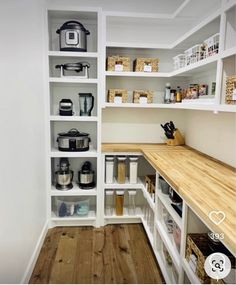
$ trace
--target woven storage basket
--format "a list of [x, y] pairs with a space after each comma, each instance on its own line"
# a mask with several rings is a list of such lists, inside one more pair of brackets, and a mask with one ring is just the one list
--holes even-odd
[[[130, 57], [118, 56], [118, 55], [116, 56], [109, 56], [107, 60], [107, 70], [110, 71], [130, 71], [130, 66], [131, 60], [130, 62]], [[122, 66], [122, 70], [116, 70], [116, 65], [120, 65]]]
[[144, 72], [142, 71], [151, 72], [158, 72], [159, 66], [158, 67], [159, 61], [159, 59], [157, 58], [137, 58], [134, 62], [134, 71], [139, 72]]
[[[193, 234], [188, 234], [187, 239], [187, 240], [186, 258], [188, 262], [190, 259], [191, 254], [193, 254], [197, 257], [197, 261], [196, 274], [200, 281], [205, 284], [212, 284], [216, 283], [215, 280], [211, 280], [211, 279], [206, 273], [204, 269], [204, 264], [207, 257], [211, 254], [215, 252], [210, 247], [210, 242], [208, 236], [208, 234], [204, 233], [199, 234], [195, 233]], [[232, 255], [225, 247], [223, 244], [220, 244], [220, 248], [216, 250], [227, 255], [229, 258], [231, 262], [232, 268], [235, 268], [235, 259]], [[222, 280], [217, 283], [220, 284], [225, 284]]]
[[236, 100], [233, 100], [233, 95], [235, 91], [236, 93], [236, 74], [235, 76], [227, 77], [226, 80], [226, 90], [225, 103], [228, 104], [236, 104]]
[[155, 187], [156, 175], [146, 175], [145, 178], [145, 183], [147, 186], [147, 191], [150, 193], [155, 193]]
[[134, 90], [133, 95], [133, 103], [140, 103], [140, 97], [146, 97], [147, 99], [147, 103], [153, 103], [154, 92], [149, 90]]
[[127, 103], [128, 99], [128, 91], [125, 89], [109, 89], [108, 92], [108, 102], [113, 103], [115, 102], [115, 97], [117, 96], [122, 97], [122, 103]]

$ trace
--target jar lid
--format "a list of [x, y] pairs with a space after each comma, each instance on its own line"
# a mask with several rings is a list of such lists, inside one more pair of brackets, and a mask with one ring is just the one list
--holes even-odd
[[128, 194], [133, 196], [134, 194], [135, 196], [137, 192], [134, 190], [130, 190], [132, 191], [128, 191]]
[[129, 159], [131, 161], [136, 161], [140, 158], [138, 157], [132, 156], [134, 157], [130, 156]]
[[112, 190], [105, 191], [105, 194], [108, 195], [113, 195], [114, 193], [114, 191], [113, 190]]
[[119, 195], [124, 195], [124, 191], [116, 191], [116, 194]]

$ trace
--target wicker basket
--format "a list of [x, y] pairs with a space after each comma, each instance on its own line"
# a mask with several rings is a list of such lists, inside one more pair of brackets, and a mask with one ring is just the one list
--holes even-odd
[[[216, 283], [216, 280], [211, 280], [211, 279], [206, 273], [204, 269], [204, 264], [207, 257], [211, 254], [215, 252], [215, 250], [211, 249], [210, 244], [209, 238], [207, 233], [203, 233], [199, 234], [195, 233], [193, 234], [188, 234], [187, 239], [187, 241], [186, 258], [188, 262], [190, 261], [190, 257], [193, 253], [197, 258], [197, 261], [196, 274], [200, 281], [205, 284], [212, 284]], [[220, 244], [220, 248], [216, 250], [227, 255], [231, 261], [232, 268], [235, 268], [235, 259], [229, 251], [225, 248], [223, 244]], [[221, 280], [218, 284], [223, 284], [225, 283]]]
[[131, 62], [129, 57], [120, 56], [116, 55], [118, 56], [112, 56], [108, 57], [107, 62], [107, 70], [110, 71], [130, 71], [130, 64]]
[[236, 104], [236, 74], [235, 76], [227, 77], [226, 80], [226, 90], [225, 103], [228, 104]]
[[127, 103], [128, 99], [128, 91], [125, 89], [109, 89], [108, 92], [108, 102], [113, 103]]
[[149, 90], [134, 90], [133, 95], [133, 103], [140, 103], [140, 97], [145, 97], [148, 104], [149, 103], [153, 103], [154, 92]]
[[158, 58], [137, 58], [134, 62], [134, 71], [139, 72], [158, 72], [158, 68], [159, 60]]
[[155, 193], [155, 187], [156, 175], [146, 175], [145, 178], [145, 183], [147, 186], [147, 191], [152, 194]]

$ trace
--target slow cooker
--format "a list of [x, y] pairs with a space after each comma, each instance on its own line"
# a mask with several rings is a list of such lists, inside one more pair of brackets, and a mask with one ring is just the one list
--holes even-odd
[[87, 50], [87, 37], [90, 33], [81, 23], [77, 21], [72, 20], [66, 22], [55, 32], [59, 34], [60, 47], [60, 51], [75, 51], [86, 52]]
[[57, 140], [58, 144], [58, 149], [61, 151], [85, 151], [89, 150], [89, 142], [91, 141], [89, 135], [90, 134], [80, 132], [76, 129], [74, 128], [72, 129], [71, 129], [67, 132], [63, 132], [58, 134]]

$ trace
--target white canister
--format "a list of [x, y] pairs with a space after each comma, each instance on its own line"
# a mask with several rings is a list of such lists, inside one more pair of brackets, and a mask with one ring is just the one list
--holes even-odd
[[108, 157], [107, 155], [105, 165], [105, 183], [108, 184], [112, 184], [114, 180], [114, 157]]
[[106, 190], [105, 193], [105, 215], [107, 216], [111, 216], [113, 215], [114, 207], [114, 191], [112, 190]]
[[129, 168], [130, 178], [130, 183], [132, 184], [136, 184], [137, 182], [138, 165], [138, 157], [129, 157], [130, 162], [129, 166], [130, 170]]
[[135, 200], [136, 194], [136, 190], [129, 190], [128, 192], [129, 202], [128, 200], [129, 204], [128, 213], [132, 216], [136, 214], [136, 205]]

